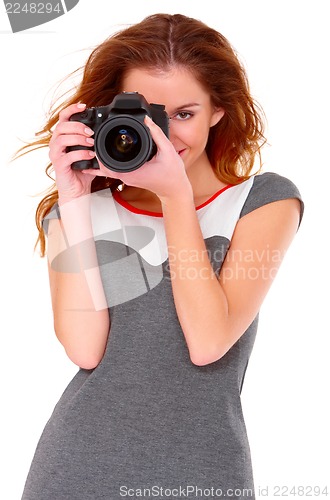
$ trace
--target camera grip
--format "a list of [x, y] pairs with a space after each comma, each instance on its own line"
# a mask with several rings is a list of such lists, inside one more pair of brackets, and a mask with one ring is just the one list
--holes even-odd
[[[100, 168], [98, 162], [96, 158], [92, 158], [91, 160], [83, 160], [77, 161], [72, 163], [71, 168], [74, 170], [98, 169]], [[93, 147], [80, 146], [78, 145], [76, 146], [68, 146], [66, 149], [67, 152], [78, 150], [93, 150]]]

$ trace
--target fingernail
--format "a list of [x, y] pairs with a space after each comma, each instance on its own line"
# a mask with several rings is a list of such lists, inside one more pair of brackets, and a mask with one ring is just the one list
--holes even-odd
[[152, 122], [152, 119], [147, 115], [145, 115], [145, 120], [148, 122]]
[[77, 107], [80, 109], [84, 109], [86, 106], [87, 105], [83, 103], [79, 103], [78, 105], [77, 103]]
[[88, 135], [93, 135], [94, 133], [95, 132], [91, 129], [87, 127], [84, 129], [84, 132]]
[[95, 155], [95, 151], [89, 151], [89, 155], [92, 157], [96, 156]]
[[94, 144], [94, 139], [89, 137], [87, 139], [86, 137], [86, 142], [92, 145]]

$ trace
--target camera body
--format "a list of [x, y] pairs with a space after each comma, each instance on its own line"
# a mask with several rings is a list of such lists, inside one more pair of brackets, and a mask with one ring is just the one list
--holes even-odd
[[[88, 108], [82, 112], [73, 114], [69, 121], [79, 121], [94, 130], [94, 147], [79, 146], [68, 146], [67, 151], [84, 149], [95, 150], [96, 156], [105, 167], [116, 172], [129, 172], [137, 169], [154, 156], [157, 150], [148, 128], [144, 123], [144, 118], [147, 114], [162, 130], [168, 138], [169, 132], [169, 119], [162, 104], [149, 104], [143, 96], [137, 92], [122, 92], [115, 96], [111, 104], [105, 106]], [[97, 158], [90, 160], [75, 161], [72, 165], [73, 170], [99, 169]]]

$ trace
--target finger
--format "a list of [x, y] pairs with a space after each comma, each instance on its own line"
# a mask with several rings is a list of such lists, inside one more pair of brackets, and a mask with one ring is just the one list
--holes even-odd
[[107, 168], [97, 159], [99, 165], [99, 169], [97, 170], [84, 170], [83, 173], [89, 174], [93, 173], [93, 175], [104, 177], [106, 177], [116, 179], [123, 180], [124, 174], [121, 172], [117, 172]]
[[93, 138], [80, 135], [60, 135], [57, 139], [50, 143], [50, 147], [49, 156], [52, 161], [58, 157], [63, 155], [63, 154], [67, 153], [67, 147], [72, 146], [76, 146], [93, 147], [94, 143], [94, 139]]
[[101, 169], [90, 169], [82, 170], [81, 172], [86, 175], [92, 175], [95, 177], [104, 177], [116, 179], [117, 177], [114, 176], [112, 171], [108, 170], [106, 172], [100, 168]]
[[54, 168], [56, 172], [64, 172], [69, 170], [74, 162], [78, 161], [87, 160], [92, 160], [95, 156], [95, 152], [90, 150], [76, 150], [68, 153], [56, 159], [53, 163]]
[[156, 144], [158, 149], [161, 150], [167, 147], [170, 143], [169, 139], [166, 136], [162, 129], [147, 115], [145, 115], [145, 124], [150, 130], [150, 132], [152, 136], [152, 138]]
[[59, 122], [68, 121], [72, 114], [79, 112], [83, 112], [86, 107], [86, 104], [80, 103], [75, 103], [63, 109], [59, 114]]
[[[59, 159], [71, 152], [67, 150], [69, 146], [78, 146], [74, 149], [79, 152], [84, 151], [88, 148], [93, 148], [93, 144], [88, 142], [87, 143], [88, 138], [81, 140], [81, 136], [66, 136], [63, 140], [62, 137], [64, 136], [60, 136], [62, 140], [59, 140], [52, 145], [49, 149], [49, 155], [48, 153], [49, 158], [53, 165], [57, 163]], [[90, 151], [94, 152], [93, 149], [87, 149]]]
[[99, 176], [102, 177], [109, 177], [109, 175], [108, 175], [102, 171], [98, 169], [85, 169], [80, 171], [82, 172], [80, 173], [87, 175], [92, 175], [95, 177]]
[[80, 134], [84, 136], [92, 136], [94, 133], [94, 131], [83, 123], [76, 121], [67, 121], [63, 122], [59, 122], [55, 128], [52, 135], [52, 140], [56, 139], [60, 135]]

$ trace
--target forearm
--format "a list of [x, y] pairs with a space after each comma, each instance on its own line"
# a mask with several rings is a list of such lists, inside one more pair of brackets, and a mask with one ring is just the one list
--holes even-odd
[[72, 361], [85, 368], [92, 368], [97, 365], [103, 355], [109, 330], [109, 316], [98, 264], [90, 215], [90, 196], [85, 196], [76, 200], [68, 202], [60, 206], [61, 220], [51, 220], [49, 225], [48, 244], [49, 271], [55, 330], [57, 336]]
[[179, 320], [185, 337], [192, 361], [196, 364], [206, 364], [220, 358], [227, 349], [224, 333], [228, 324], [228, 305], [225, 294], [212, 268], [198, 220], [192, 197], [188, 196], [177, 200], [171, 200], [162, 203], [164, 220], [169, 253], [170, 272], [174, 299]]

